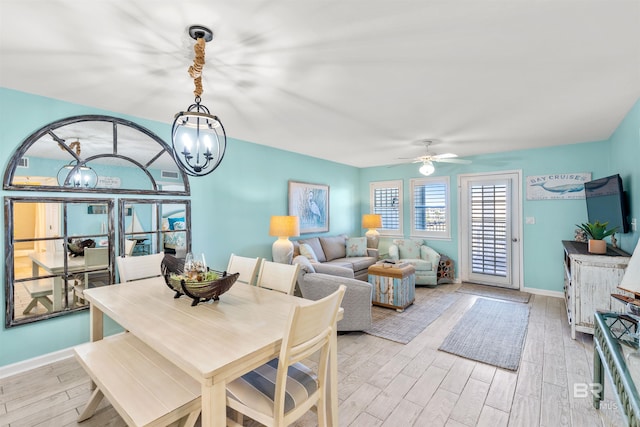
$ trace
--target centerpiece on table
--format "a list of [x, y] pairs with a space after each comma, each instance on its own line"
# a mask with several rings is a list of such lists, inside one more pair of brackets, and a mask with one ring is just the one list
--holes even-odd
[[580, 225], [576, 224], [576, 226], [583, 230], [587, 235], [589, 239], [588, 242], [588, 252], [596, 254], [605, 254], [607, 250], [604, 238], [611, 236], [617, 231], [618, 227], [615, 227], [607, 230], [608, 222], [603, 223], [596, 221], [593, 223], [584, 223]]
[[175, 299], [184, 294], [193, 299], [192, 307], [203, 301], [213, 300], [215, 301], [219, 300], [219, 296], [228, 291], [238, 278], [239, 273], [229, 275], [227, 272], [219, 272], [208, 268], [203, 254], [199, 259], [194, 258], [193, 253], [188, 253], [181, 268], [181, 262], [175, 257], [171, 262], [165, 257], [164, 263], [166, 268], [165, 279], [169, 287], [176, 292]]

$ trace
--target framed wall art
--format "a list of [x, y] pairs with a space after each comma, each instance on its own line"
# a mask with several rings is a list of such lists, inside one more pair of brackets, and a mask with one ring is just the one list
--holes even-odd
[[329, 232], [329, 186], [327, 185], [290, 181], [288, 182], [288, 216], [299, 216], [300, 232], [302, 234], [325, 232]]

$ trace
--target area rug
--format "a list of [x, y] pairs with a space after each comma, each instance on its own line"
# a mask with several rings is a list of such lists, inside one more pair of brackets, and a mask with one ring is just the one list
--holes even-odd
[[531, 294], [524, 292], [492, 286], [467, 283], [463, 283], [457, 291], [458, 292], [477, 295], [491, 298], [523, 303], [527, 304], [531, 296]]
[[415, 294], [415, 302], [400, 313], [393, 309], [376, 306], [372, 306], [372, 326], [363, 332], [376, 336], [400, 343], [406, 344], [418, 335], [450, 306], [458, 297], [453, 292], [443, 292], [436, 289], [417, 287]]
[[485, 299], [481, 298], [466, 312], [445, 339], [439, 349], [440, 350], [478, 361], [514, 371], [518, 370], [527, 329], [530, 307], [529, 305]]

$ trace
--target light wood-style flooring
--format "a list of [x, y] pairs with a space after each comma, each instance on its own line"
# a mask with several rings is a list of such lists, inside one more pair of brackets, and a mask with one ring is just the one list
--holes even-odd
[[[590, 398], [574, 397], [574, 385], [592, 382], [593, 344], [591, 336], [578, 333], [578, 339], [572, 341], [562, 299], [535, 295], [530, 299], [531, 312], [524, 352], [518, 372], [504, 370], [439, 351], [438, 347], [451, 329], [479, 296], [457, 293], [457, 300], [448, 310], [406, 346], [362, 333], [350, 333], [339, 336], [339, 412], [340, 426], [358, 427], [393, 426], [461, 427], [466, 426], [575, 426], [624, 426], [608, 382], [600, 412], [593, 409]], [[75, 419], [90, 395], [88, 377], [76, 361], [72, 358], [0, 380], [0, 427], [37, 426], [124, 426], [123, 421], [105, 400], [94, 417], [78, 425]], [[310, 426], [316, 425], [314, 413], [308, 413], [295, 425]], [[459, 285], [443, 285], [437, 291], [454, 292]], [[420, 287], [417, 292], [434, 292]]]

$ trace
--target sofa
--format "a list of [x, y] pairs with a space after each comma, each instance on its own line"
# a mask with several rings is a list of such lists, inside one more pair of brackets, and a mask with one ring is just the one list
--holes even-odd
[[319, 263], [313, 264], [305, 256], [299, 255], [294, 258], [292, 263], [301, 265], [297, 284], [303, 298], [311, 300], [318, 300], [327, 296], [337, 290], [340, 285], [346, 285], [346, 290], [341, 305], [344, 310], [344, 317], [337, 324], [337, 330], [342, 332], [351, 331], [360, 331], [368, 329], [371, 325], [372, 321], [371, 309], [373, 288], [370, 283], [354, 279], [352, 270], [344, 267], [327, 265], [323, 267], [329, 267], [328, 271], [339, 274], [330, 274], [316, 272], [314, 266], [323, 266]]
[[440, 260], [440, 254], [430, 247], [421, 239], [395, 239], [392, 244], [388, 246], [388, 258], [396, 261], [405, 262], [411, 265], [415, 268], [415, 285], [423, 285], [434, 286], [438, 284], [438, 267]]
[[[353, 278], [364, 281], [368, 280], [367, 268], [378, 261], [378, 253], [377, 249], [366, 248], [366, 237], [356, 237], [350, 238], [345, 235], [339, 235], [337, 236], [330, 236], [316, 237], [294, 240], [294, 258], [299, 255], [302, 255], [309, 259], [317, 272], [344, 276], [344, 273], [339, 275], [340, 270], [333, 267], [349, 269], [353, 272]], [[326, 269], [327, 265], [331, 268]]]

